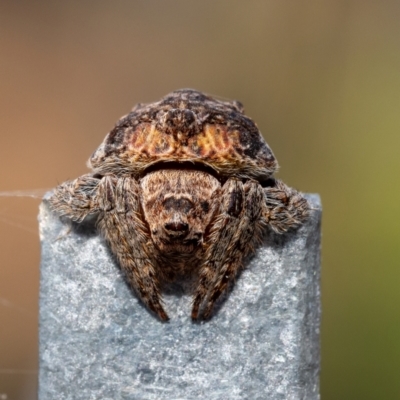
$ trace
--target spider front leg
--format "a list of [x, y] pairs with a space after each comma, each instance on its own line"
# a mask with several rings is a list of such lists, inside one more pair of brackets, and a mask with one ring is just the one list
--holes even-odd
[[206, 243], [207, 247], [205, 261], [200, 270], [199, 279], [193, 302], [192, 319], [198, 319], [201, 314], [204, 319], [209, 318], [216, 302], [225, 291], [230, 283], [236, 276], [242, 266], [243, 258], [252, 250], [255, 243], [261, 236], [262, 228], [262, 215], [264, 196], [262, 188], [256, 181], [249, 181], [244, 184], [240, 180], [230, 179], [223, 185], [220, 201], [219, 214], [212, 226]]
[[59, 185], [53, 192], [49, 199], [50, 207], [61, 216], [65, 216], [76, 222], [81, 222], [89, 215], [100, 212], [100, 208], [97, 195], [100, 182], [100, 179], [95, 177], [91, 174], [86, 174], [74, 180], [65, 182]]
[[269, 186], [264, 188], [265, 200], [265, 207], [263, 213], [263, 217], [264, 221], [275, 233], [282, 234], [292, 228], [296, 228], [304, 222], [309, 217], [310, 207], [308, 202], [303, 195], [294, 189], [289, 187], [281, 181], [272, 178], [269, 182]]
[[74, 221], [80, 222], [87, 216], [91, 214], [98, 214], [97, 221], [97, 228], [106, 240], [112, 252], [115, 256], [130, 285], [134, 289], [145, 304], [163, 320], [167, 321], [168, 317], [161, 304], [161, 297], [158, 280], [152, 258], [154, 251], [146, 224], [143, 220], [140, 211], [140, 188], [137, 182], [132, 178], [118, 178], [112, 175], [96, 178], [89, 174], [75, 180], [66, 182], [58, 186], [49, 200], [52, 209], [60, 215], [65, 216]]
[[140, 187], [134, 178], [128, 178], [104, 177], [99, 192], [99, 198], [104, 212], [100, 214], [97, 224], [98, 228], [108, 243], [130, 285], [149, 309], [158, 315], [160, 319], [166, 321], [168, 317], [161, 303], [160, 285], [155, 267], [154, 255], [155, 251], [151, 241], [147, 226], [142, 217], [140, 201]]

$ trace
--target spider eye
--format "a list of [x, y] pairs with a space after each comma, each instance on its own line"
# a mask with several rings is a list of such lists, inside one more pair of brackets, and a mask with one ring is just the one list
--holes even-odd
[[210, 204], [206, 201], [202, 201], [204, 202], [201, 202], [201, 207], [204, 212], [208, 212], [210, 208], [209, 205]]
[[165, 200], [163, 204], [166, 210], [172, 210], [186, 214], [193, 208], [193, 204], [188, 200], [189, 199], [183, 198], [170, 197]]

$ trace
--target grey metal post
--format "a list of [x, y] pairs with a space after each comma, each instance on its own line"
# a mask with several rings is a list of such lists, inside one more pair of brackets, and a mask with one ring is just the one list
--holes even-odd
[[69, 399], [76, 400], [157, 399], [189, 400], [193, 399], [310, 400], [319, 399], [320, 249], [320, 225], [321, 209], [318, 195], [306, 195], [314, 208], [310, 220], [297, 231], [282, 237], [272, 235], [266, 238], [237, 281], [233, 289], [210, 321], [198, 324], [190, 320], [190, 296], [177, 284], [163, 296], [171, 319], [169, 323], [162, 323], [150, 314], [128, 288], [121, 273], [102, 240], [90, 228], [79, 232], [71, 230], [50, 212], [45, 201], [41, 206], [39, 219], [42, 248], [40, 298], [40, 349], [39, 400]]

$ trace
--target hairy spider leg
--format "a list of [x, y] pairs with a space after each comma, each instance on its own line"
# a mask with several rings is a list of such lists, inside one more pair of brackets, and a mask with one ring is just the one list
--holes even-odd
[[[155, 253], [148, 229], [140, 211], [140, 187], [136, 180], [130, 177], [114, 178], [106, 176], [100, 190], [105, 192], [99, 194], [99, 199], [105, 199], [104, 208], [109, 210], [100, 215], [97, 225], [99, 230], [108, 243], [112, 252], [115, 256], [130, 285], [148, 308], [158, 315], [160, 319], [165, 321], [169, 319], [162, 305], [161, 298], [160, 285], [154, 264], [156, 263], [152, 257]], [[109, 207], [106, 203], [110, 203], [111, 209]]]

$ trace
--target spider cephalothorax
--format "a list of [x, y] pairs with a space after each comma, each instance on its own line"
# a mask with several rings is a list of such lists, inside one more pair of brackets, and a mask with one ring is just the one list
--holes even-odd
[[169, 319], [161, 302], [161, 291], [163, 284], [189, 274], [195, 283], [192, 313], [192, 319], [209, 318], [216, 302], [236, 276], [246, 255], [252, 251], [266, 228], [280, 234], [298, 226], [308, 217], [309, 205], [301, 194], [272, 177], [277, 168], [276, 159], [252, 120], [245, 115], [241, 103], [220, 101], [194, 90], [186, 89], [171, 93], [158, 102], [145, 105], [139, 104], [127, 115], [121, 118], [89, 160], [89, 165], [95, 172], [64, 183], [56, 188], [50, 200], [51, 207], [60, 214], [80, 223], [88, 215], [95, 215], [98, 230], [103, 235], [125, 274], [129, 283], [145, 304], [163, 320]]

